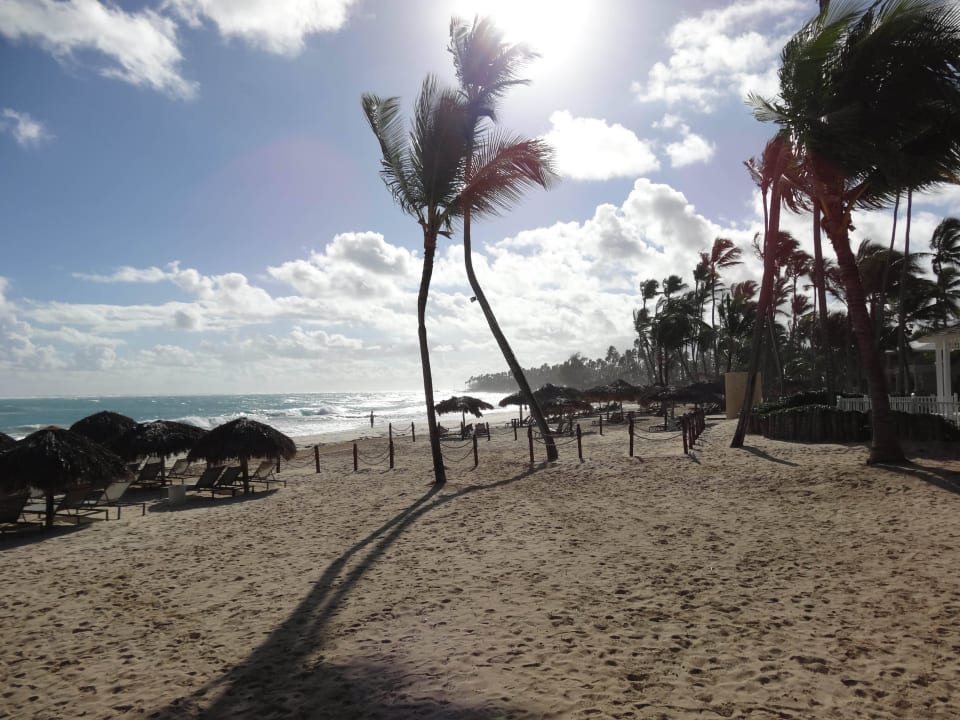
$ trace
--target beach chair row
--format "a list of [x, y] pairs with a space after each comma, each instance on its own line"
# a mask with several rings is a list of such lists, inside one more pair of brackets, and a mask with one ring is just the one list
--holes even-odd
[[[123, 507], [140, 506], [141, 514], [145, 516], [147, 501], [132, 501], [124, 497], [128, 489], [138, 483], [138, 477], [130, 475], [114, 481], [102, 489], [76, 488], [54, 498], [54, 517], [67, 518], [79, 524], [84, 520], [109, 520], [112, 508], [116, 510], [116, 518], [120, 519]], [[0, 535], [12, 531], [43, 526], [42, 520], [47, 512], [45, 497], [20, 493], [0, 498]], [[186, 486], [185, 490], [235, 496], [242, 488], [242, 468], [238, 466], [210, 466], [205, 469], [194, 484]], [[271, 483], [287, 483], [274, 475], [275, 463], [268, 460], [263, 462], [248, 476], [248, 482], [266, 485], [268, 490]], [[182, 480], [187, 477], [188, 464], [180, 465], [178, 460], [167, 477], [173, 477], [175, 472]]]

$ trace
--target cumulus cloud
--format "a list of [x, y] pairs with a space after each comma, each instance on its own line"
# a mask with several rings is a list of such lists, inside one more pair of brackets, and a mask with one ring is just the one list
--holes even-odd
[[21, 113], [9, 108], [4, 108], [0, 114], [0, 132], [9, 132], [20, 146], [25, 147], [33, 147], [53, 138], [42, 123], [33, 119], [28, 113]]
[[715, 146], [703, 137], [691, 131], [690, 127], [678, 117], [667, 113], [662, 120], [654, 124], [654, 127], [667, 130], [677, 130], [681, 136], [680, 140], [666, 144], [665, 150], [671, 160], [671, 166], [676, 168], [698, 163], [710, 162], [715, 152]]
[[197, 84], [183, 78], [178, 70], [183, 58], [177, 45], [176, 22], [148, 8], [128, 13], [116, 6], [103, 4], [95, 0], [4, 0], [0, 5], [0, 34], [13, 41], [34, 42], [61, 61], [77, 62], [78, 53], [96, 53], [107, 61], [97, 69], [101, 75], [162, 92], [178, 98], [189, 98], [195, 96]]
[[222, 36], [239, 38], [252, 45], [277, 54], [292, 56], [302, 52], [306, 35], [339, 30], [345, 23], [354, 0], [247, 0], [240, 2], [233, 0], [167, 0], [163, 5], [192, 26], [198, 26], [206, 19], [212, 21]]
[[687, 106], [703, 112], [710, 112], [721, 99], [735, 97], [739, 100], [751, 91], [766, 95], [776, 92], [776, 71], [779, 53], [788, 36], [776, 30], [787, 19], [794, 28], [803, 17], [813, 14], [806, 0], [783, 0], [774, 4], [763, 0], [746, 0], [731, 4], [724, 8], [707, 10], [698, 16], [683, 19], [673, 27], [665, 42], [672, 54], [666, 62], [658, 62], [650, 69], [646, 82], [634, 81], [631, 90], [640, 102], [661, 102], [671, 106]]
[[554, 112], [550, 117], [551, 129], [543, 138], [555, 148], [557, 168], [560, 174], [579, 180], [606, 180], [617, 177], [638, 177], [659, 169], [659, 164], [649, 141], [641, 140], [630, 130], [619, 124], [608, 124], [604, 119], [588, 118], [575, 118], [566, 110]]

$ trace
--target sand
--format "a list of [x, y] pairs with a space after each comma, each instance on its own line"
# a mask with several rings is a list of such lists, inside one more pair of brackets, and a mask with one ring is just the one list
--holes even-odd
[[546, 718], [955, 718], [960, 716], [960, 472], [956, 446], [913, 446], [914, 464], [900, 468], [866, 467], [863, 446], [791, 444], [749, 436], [745, 450], [728, 449], [734, 421], [713, 419], [692, 455], [684, 456], [677, 436], [643, 434], [631, 459], [624, 427], [585, 428], [583, 463], [572, 445], [562, 445], [559, 463], [529, 465], [526, 444], [502, 429], [479, 444], [480, 467], [475, 468], [469, 446], [448, 449], [449, 483], [433, 489], [426, 438], [397, 437], [395, 469], [365, 463], [386, 453], [383, 439], [363, 441], [361, 471], [353, 473], [350, 444], [323, 444], [318, 474], [309, 448], [281, 472], [289, 485], [241, 499], [192, 498], [177, 508], [155, 499], [144, 514], [127, 507], [121, 519], [0, 542], [0, 718]]

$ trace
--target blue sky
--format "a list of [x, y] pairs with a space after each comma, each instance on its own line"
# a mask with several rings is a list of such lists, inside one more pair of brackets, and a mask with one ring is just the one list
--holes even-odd
[[[454, 82], [447, 45], [450, 16], [492, 15], [512, 39], [527, 41], [543, 54], [527, 73], [532, 82], [504, 100], [501, 124], [527, 136], [543, 136], [555, 147], [562, 183], [548, 192], [532, 192], [509, 214], [474, 225], [477, 272], [523, 365], [559, 362], [578, 350], [591, 358], [632, 345], [632, 316], [640, 280], [678, 273], [688, 279], [699, 254], [722, 234], [745, 248], [761, 226], [758, 198], [742, 162], [761, 151], [774, 129], [755, 121], [743, 99], [748, 90], [774, 95], [779, 49], [818, 5], [812, 0], [537, 2], [533, 0], [170, 0], [112, 3], [89, 0], [0, 0], [0, 396], [416, 389], [420, 384], [415, 315], [422, 241], [418, 226], [393, 205], [378, 175], [378, 148], [360, 110], [360, 94], [400, 95], [408, 111], [426, 73]], [[440, 248], [428, 323], [437, 386], [456, 389], [469, 375], [505, 367], [466, 283], [456, 236]], [[960, 195], [951, 189], [917, 199], [913, 242], [924, 242], [942, 216], [960, 213]], [[889, 213], [857, 217], [857, 237], [889, 238]], [[759, 278], [758, 263], [750, 257], [726, 279]], [[808, 243], [809, 221], [788, 217], [788, 228]]]

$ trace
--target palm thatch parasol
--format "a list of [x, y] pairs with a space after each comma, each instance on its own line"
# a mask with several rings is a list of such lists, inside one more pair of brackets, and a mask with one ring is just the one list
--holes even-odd
[[8, 449], [16, 445], [17, 441], [12, 437], [4, 433], [0, 432], [0, 452]]
[[129, 461], [151, 456], [159, 456], [161, 463], [161, 481], [165, 481], [164, 458], [188, 451], [203, 437], [207, 434], [206, 430], [190, 424], [175, 421], [157, 420], [151, 422], [139, 423], [119, 437], [112, 446], [120, 456]]
[[62, 428], [49, 427], [34, 432], [0, 455], [0, 475], [4, 492], [20, 492], [32, 487], [42, 491], [46, 498], [46, 526], [52, 526], [54, 517], [54, 494], [76, 488], [88, 486], [94, 488], [104, 487], [111, 481], [124, 475], [126, 471], [122, 459], [107, 449], [82, 435]]
[[294, 441], [284, 434], [270, 426], [247, 417], [241, 417], [214, 428], [206, 435], [189, 451], [188, 461], [205, 460], [210, 463], [219, 463], [235, 459], [240, 461], [245, 494], [249, 492], [249, 480], [248, 461], [252, 458], [275, 459], [292, 459], [296, 454], [296, 447]]
[[500, 400], [498, 404], [501, 407], [506, 407], [509, 405], [519, 405], [520, 422], [522, 425], [524, 420], [523, 413], [523, 408], [526, 403], [526, 399], [522, 395], [522, 393], [518, 391]]
[[477, 398], [469, 396], [453, 396], [448, 399], [441, 401], [435, 405], [435, 411], [439, 414], [445, 414], [458, 411], [462, 413], [461, 424], [462, 428], [465, 423], [465, 416], [468, 411], [477, 418], [482, 417], [482, 410], [490, 410], [495, 409], [493, 405]]
[[[565, 408], [578, 409], [592, 409], [589, 403], [585, 400], [582, 392], [575, 388], [546, 383], [533, 392], [534, 396], [545, 413], [552, 414], [560, 413], [562, 423], [563, 412]], [[523, 404], [525, 401], [519, 392], [500, 400], [501, 407], [510, 404]]]
[[79, 433], [92, 440], [106, 447], [110, 447], [125, 433], [138, 424], [134, 419], [122, 414], [110, 411], [101, 411], [88, 416], [72, 424], [69, 430]]

